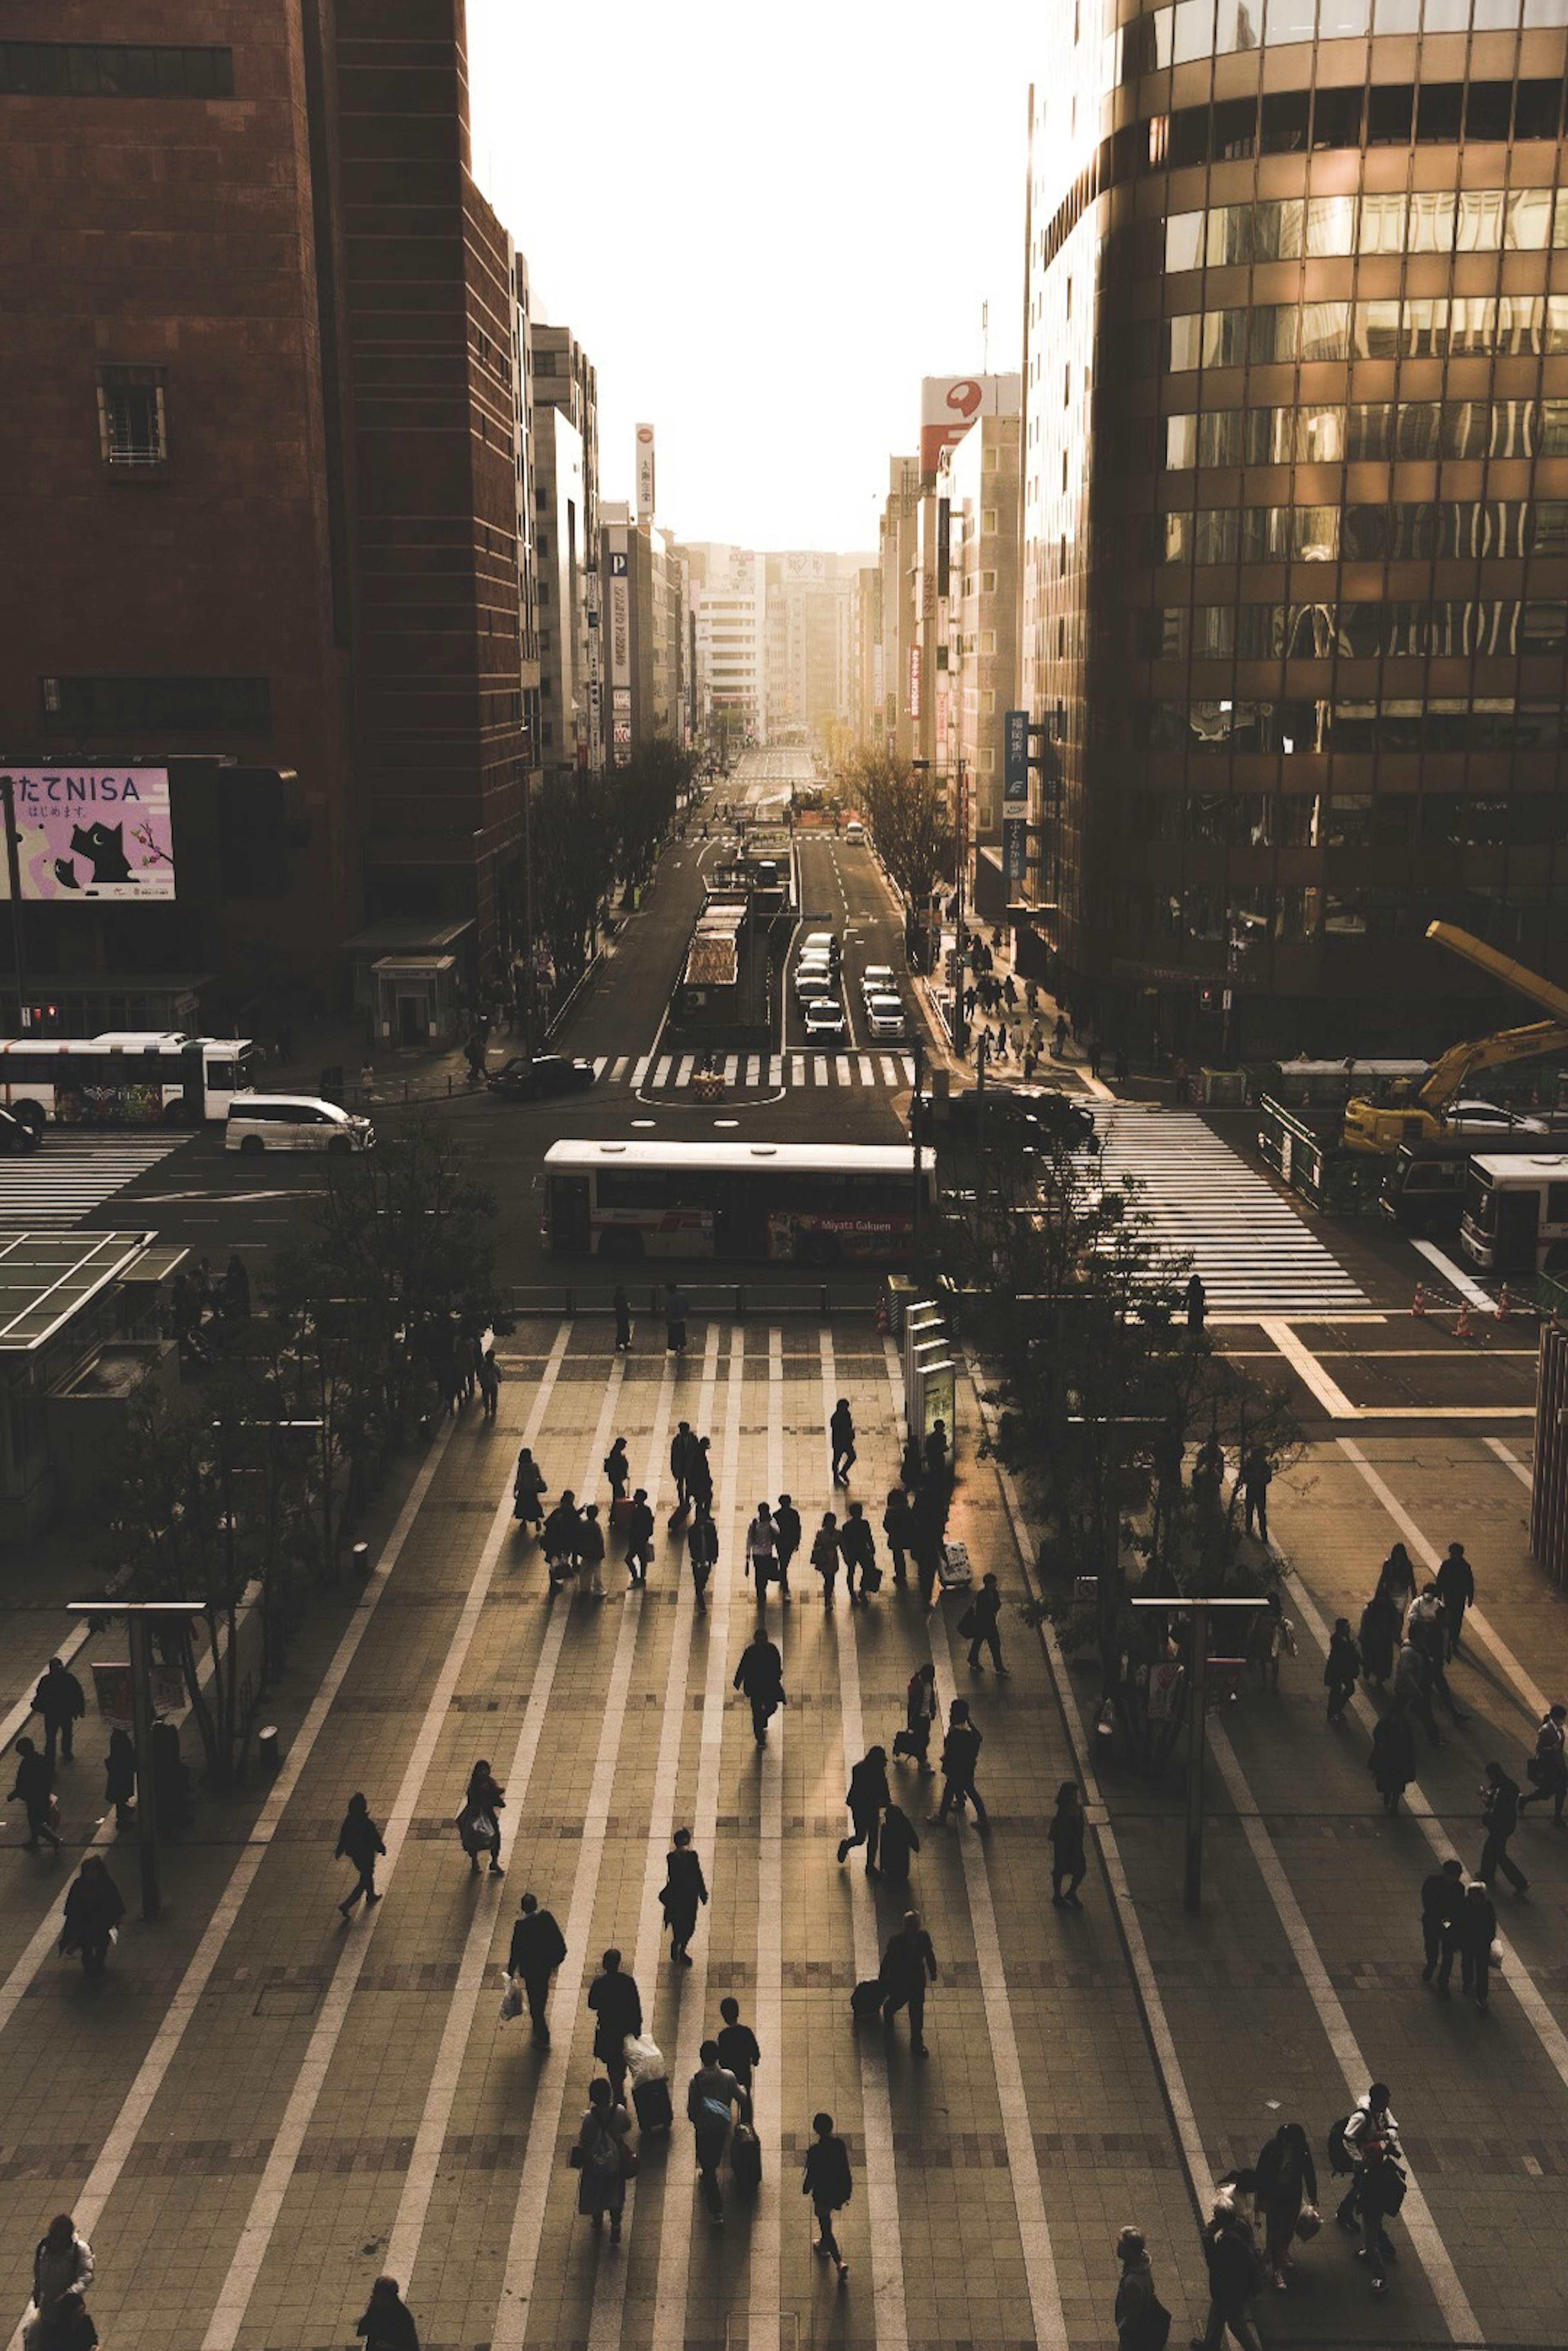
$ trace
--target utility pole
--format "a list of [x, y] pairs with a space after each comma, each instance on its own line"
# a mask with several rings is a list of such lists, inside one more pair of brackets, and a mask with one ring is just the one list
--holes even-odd
[[1192, 1621], [1192, 1662], [1189, 1679], [1183, 1896], [1185, 1911], [1195, 1916], [1201, 1911], [1201, 1896], [1208, 1678], [1209, 1611], [1212, 1608], [1254, 1611], [1268, 1605], [1263, 1596], [1204, 1595], [1131, 1599], [1132, 1607], [1159, 1609], [1168, 1615], [1185, 1612]]
[[122, 1617], [127, 1621], [134, 1740], [137, 1761], [136, 1810], [140, 1854], [141, 1916], [144, 1921], [154, 1922], [160, 1915], [155, 1783], [151, 1741], [151, 1656], [149, 1643], [149, 1622], [188, 1620], [205, 1613], [198, 1602], [93, 1602], [67, 1604], [69, 1613], [93, 1617]]

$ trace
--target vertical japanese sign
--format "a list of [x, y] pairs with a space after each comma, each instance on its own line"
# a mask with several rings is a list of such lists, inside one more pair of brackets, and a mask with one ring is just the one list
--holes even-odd
[[655, 434], [652, 424], [644, 423], [636, 426], [636, 462], [637, 513], [639, 523], [651, 523], [655, 511]]
[[1027, 804], [1029, 793], [1028, 740], [1028, 710], [1009, 710], [1004, 717], [1003, 802]]

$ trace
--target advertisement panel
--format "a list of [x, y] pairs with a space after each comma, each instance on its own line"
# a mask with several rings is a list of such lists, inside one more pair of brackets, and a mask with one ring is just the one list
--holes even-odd
[[934, 475], [942, 450], [960, 442], [979, 415], [1016, 416], [1021, 413], [1022, 378], [1016, 373], [921, 380], [920, 468], [923, 475]]
[[1003, 799], [1009, 803], [1027, 803], [1029, 796], [1028, 740], [1028, 710], [1009, 710], [1004, 717]]
[[636, 426], [636, 499], [639, 522], [648, 523], [653, 519], [655, 509], [655, 434], [652, 424], [644, 423]]
[[920, 718], [922, 706], [921, 698], [921, 646], [912, 643], [908, 649], [908, 712], [911, 721]]
[[1004, 879], [1010, 890], [1023, 881], [1027, 868], [1027, 820], [1024, 817], [1003, 816], [1002, 826], [1003, 867]]
[[[16, 831], [21, 897], [25, 900], [77, 901], [172, 900], [176, 893], [167, 768], [108, 768], [13, 769], [2, 780], [11, 802]], [[9, 895], [9, 871], [0, 860], [0, 894]]]

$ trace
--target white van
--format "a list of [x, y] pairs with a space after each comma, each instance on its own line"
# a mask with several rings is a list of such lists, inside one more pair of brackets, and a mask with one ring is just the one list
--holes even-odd
[[231, 1103], [226, 1123], [225, 1149], [254, 1155], [266, 1151], [324, 1151], [339, 1154], [370, 1148], [376, 1138], [370, 1121], [321, 1098], [254, 1093], [235, 1095]]
[[895, 995], [874, 995], [867, 999], [866, 1008], [867, 1027], [871, 1038], [878, 1041], [904, 1040], [908, 1034], [905, 1008], [900, 998]]
[[864, 825], [858, 819], [853, 819], [846, 822], [843, 831], [843, 839], [847, 845], [865, 845], [867, 837]]

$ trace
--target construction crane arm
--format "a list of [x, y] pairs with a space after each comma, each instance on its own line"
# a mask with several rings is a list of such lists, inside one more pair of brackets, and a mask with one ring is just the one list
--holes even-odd
[[1537, 1022], [1461, 1042], [1449, 1049], [1433, 1066], [1414, 1099], [1417, 1105], [1439, 1116], [1469, 1080], [1481, 1071], [1568, 1050], [1568, 1020]]
[[1458, 926], [1436, 919], [1427, 926], [1426, 938], [1442, 946], [1552, 1015], [1554, 1022], [1568, 1024], [1568, 988], [1557, 986]]

